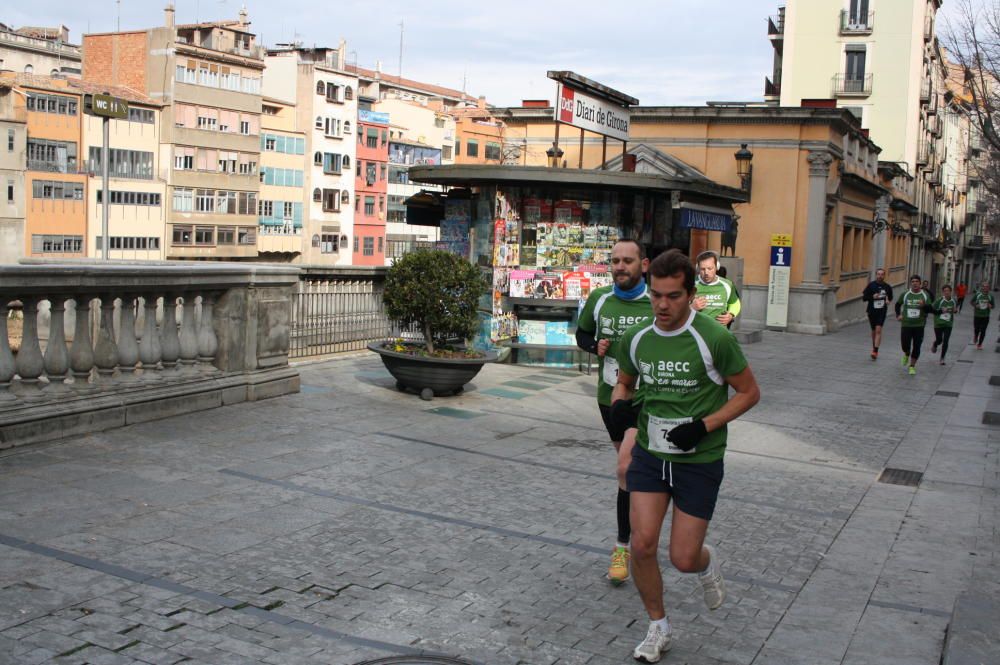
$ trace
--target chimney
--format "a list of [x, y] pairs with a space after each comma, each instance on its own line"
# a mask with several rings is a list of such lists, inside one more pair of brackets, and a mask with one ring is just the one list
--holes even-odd
[[375, 67], [375, 76], [376, 80], [381, 78], [381, 74], [382, 64], [381, 60], [376, 60]]
[[484, 96], [479, 96], [477, 102], [477, 107], [481, 110], [485, 110], [486, 108], [486, 97]]
[[242, 28], [247, 28], [249, 25], [247, 8], [243, 4], [238, 15], [239, 19], [239, 26]]
[[165, 26], [168, 28], [175, 28], [175, 6], [171, 3], [166, 6], [164, 10], [165, 22]]
[[342, 38], [339, 41], [337, 51], [337, 63], [336, 68], [342, 71], [345, 70], [346, 62], [347, 41]]

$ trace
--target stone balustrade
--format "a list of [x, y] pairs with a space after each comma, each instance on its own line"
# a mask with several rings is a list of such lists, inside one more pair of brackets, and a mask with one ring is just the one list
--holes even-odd
[[[0, 265], [0, 448], [80, 434], [241, 402], [298, 392], [299, 376], [288, 364], [292, 295], [300, 277], [297, 267], [225, 263], [160, 262], [154, 263], [42, 262], [27, 261], [17, 265]], [[17, 304], [22, 314], [19, 349], [14, 353], [9, 343], [9, 314]]]

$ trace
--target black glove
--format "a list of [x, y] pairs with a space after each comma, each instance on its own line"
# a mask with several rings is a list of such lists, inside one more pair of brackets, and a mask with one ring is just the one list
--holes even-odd
[[923, 306], [924, 312], [928, 314], [936, 313], [933, 307], [933, 305], [929, 304]]
[[641, 408], [640, 404], [633, 405], [630, 400], [624, 399], [618, 399], [611, 405], [610, 410], [611, 436], [614, 441], [622, 441], [625, 433], [627, 429], [637, 427], [637, 421], [639, 412]]
[[668, 440], [675, 446], [684, 451], [688, 451], [695, 447], [699, 441], [707, 435], [707, 429], [703, 420], [699, 419], [688, 423], [679, 425], [670, 430], [667, 435]]

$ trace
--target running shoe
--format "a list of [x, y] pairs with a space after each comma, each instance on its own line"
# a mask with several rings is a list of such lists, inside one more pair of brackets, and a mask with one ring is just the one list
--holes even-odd
[[941, 360], [939, 364], [942, 366], [946, 365], [946, 362], [943, 360]]
[[904, 367], [908, 366], [909, 358], [907, 355], [903, 355], [901, 359], [901, 365]]
[[878, 355], [878, 351], [876, 350], [872, 350], [870, 354], [871, 360], [875, 361], [876, 360], [877, 360]]
[[936, 342], [932, 344], [932, 348], [931, 351], [932, 353], [936, 353], [938, 348], [938, 342], [937, 344]]
[[633, 651], [633, 657], [640, 662], [649, 663], [655, 663], [659, 661], [664, 653], [671, 647], [672, 629], [668, 625], [668, 630], [664, 632], [657, 624], [651, 622], [645, 638]]
[[908, 372], [910, 375], [914, 375], [918, 372], [916, 372], [916, 367], [914, 366], [910, 366], [908, 370]]
[[629, 578], [629, 569], [630, 551], [627, 547], [616, 546], [613, 551], [611, 557], [611, 563], [608, 570], [607, 576], [610, 582], [616, 586], [623, 584]]
[[725, 585], [717, 555], [713, 547], [709, 545], [704, 545], [709, 554], [710, 562], [705, 571], [699, 573], [699, 580], [703, 589], [705, 605], [711, 610], [717, 609], [723, 602], [726, 596]]
[[982, 350], [982, 348], [983, 348], [981, 344], [977, 344], [976, 348], [978, 349], [976, 350]]

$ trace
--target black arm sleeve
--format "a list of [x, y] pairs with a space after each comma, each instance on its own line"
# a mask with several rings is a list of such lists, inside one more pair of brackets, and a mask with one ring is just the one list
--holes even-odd
[[872, 291], [871, 284], [867, 285], [862, 294], [862, 301], [867, 302], [872, 300]]
[[902, 298], [895, 303], [895, 313], [898, 317], [900, 315], [902, 304]]
[[575, 336], [578, 347], [585, 351], [595, 354], [597, 353], [597, 342], [594, 333], [588, 332], [581, 329], [577, 328]]

